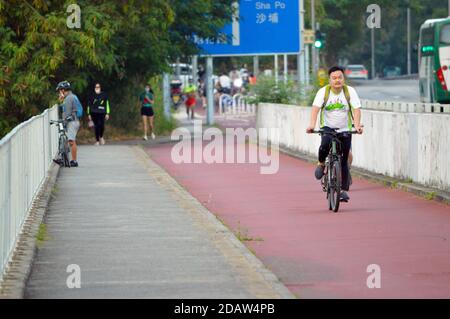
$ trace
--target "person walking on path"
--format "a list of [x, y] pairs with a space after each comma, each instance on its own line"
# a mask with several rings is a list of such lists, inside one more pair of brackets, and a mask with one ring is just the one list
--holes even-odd
[[184, 92], [187, 98], [185, 103], [186, 107], [186, 111], [188, 119], [190, 119], [188, 118], [194, 119], [194, 109], [196, 105], [197, 100], [196, 99], [197, 86], [193, 83], [193, 79], [189, 79], [189, 84], [185, 87]]
[[141, 114], [143, 122], [144, 128], [144, 134], [143, 139], [147, 141], [148, 140], [147, 131], [148, 133], [147, 123], [147, 119], [148, 121], [151, 132], [151, 138], [155, 140], [154, 127], [154, 112], [153, 108], [154, 102], [154, 95], [149, 82], [145, 87], [145, 91], [140, 95], [139, 99], [141, 107]]
[[93, 122], [94, 126], [96, 141], [95, 145], [104, 145], [105, 141], [103, 137], [104, 133], [105, 124], [105, 120], [109, 120], [110, 114], [110, 105], [108, 97], [106, 93], [102, 91], [100, 83], [95, 83], [95, 91], [94, 95], [90, 99], [87, 108], [87, 112], [89, 120]]

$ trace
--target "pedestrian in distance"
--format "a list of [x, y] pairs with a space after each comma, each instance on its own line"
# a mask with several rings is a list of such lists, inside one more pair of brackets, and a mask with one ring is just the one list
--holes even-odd
[[145, 91], [139, 95], [139, 99], [141, 110], [141, 114], [143, 122], [144, 128], [144, 134], [143, 139], [147, 141], [149, 136], [147, 134], [148, 132], [147, 121], [151, 132], [151, 139], [155, 139], [156, 137], [154, 133], [154, 112], [153, 108], [154, 104], [154, 94], [150, 83], [147, 83], [145, 87]]
[[196, 99], [197, 88], [195, 84], [193, 83], [193, 79], [189, 79], [188, 85], [184, 88], [184, 94], [186, 95], [186, 99], [185, 103], [187, 115], [188, 118], [194, 119], [194, 109], [196, 105], [197, 100]]
[[94, 93], [89, 100], [87, 111], [88, 116], [89, 120], [94, 126], [95, 135], [96, 139], [95, 145], [104, 145], [105, 141], [103, 137], [104, 136], [105, 122], [109, 120], [110, 116], [110, 105], [107, 93], [102, 91], [101, 84], [96, 82], [94, 89]]

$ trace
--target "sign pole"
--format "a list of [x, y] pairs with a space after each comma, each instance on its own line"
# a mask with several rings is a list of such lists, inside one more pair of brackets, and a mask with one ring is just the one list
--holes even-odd
[[163, 94], [164, 114], [167, 119], [171, 118], [170, 117], [170, 86], [169, 75], [168, 73], [164, 73], [163, 76]]
[[305, 72], [308, 72], [305, 69], [305, 57], [304, 34], [304, 12], [305, 14], [304, 5], [304, 0], [299, 0], [299, 37], [300, 45], [299, 49], [299, 53], [297, 57], [297, 74], [299, 86], [299, 92], [302, 99], [304, 94], [305, 78]]
[[275, 81], [278, 85], [278, 70], [279, 72], [278, 65], [278, 56], [279, 55], [275, 54], [274, 59], [275, 79]]
[[310, 45], [306, 45], [305, 50], [305, 79], [306, 85], [309, 85], [310, 83], [310, 56], [309, 51]]
[[284, 83], [287, 84], [288, 80], [288, 58], [287, 54], [284, 54]]
[[[311, 0], [311, 27], [313, 31], [313, 33], [314, 35], [316, 30], [315, 13], [315, 1], [313, 0]], [[317, 71], [317, 65], [316, 58], [317, 60], [316, 54], [316, 50], [314, 46], [312, 46], [311, 54], [312, 56], [312, 70], [315, 75]]]
[[214, 89], [214, 85], [212, 76], [213, 74], [213, 60], [212, 56], [208, 56], [207, 59], [206, 71], [207, 87], [207, 124], [209, 125], [213, 125], [214, 123], [214, 99], [213, 95]]
[[411, 25], [410, 13], [410, 9], [408, 6], [407, 11], [407, 74], [410, 75], [411, 73], [411, 31], [410, 33]]
[[253, 72], [255, 77], [258, 77], [259, 73], [259, 56], [254, 56], [253, 59]]
[[197, 87], [198, 81], [198, 56], [194, 55], [193, 57], [192, 55], [192, 77], [194, 85], [196, 85]]
[[371, 63], [372, 79], [374, 79], [376, 78], [375, 71], [375, 29], [376, 28], [372, 27], [371, 32], [371, 51], [372, 59]]

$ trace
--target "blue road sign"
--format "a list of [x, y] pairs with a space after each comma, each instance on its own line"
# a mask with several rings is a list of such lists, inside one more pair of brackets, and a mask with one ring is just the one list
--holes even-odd
[[237, 15], [233, 17], [233, 21], [225, 27], [222, 31], [228, 37], [215, 41], [195, 37], [195, 41], [203, 50], [202, 55], [220, 56], [239, 55], [257, 55], [280, 54], [296, 54], [300, 52], [299, 0], [265, 0], [261, 1], [251, 0], [241, 0], [235, 4]]

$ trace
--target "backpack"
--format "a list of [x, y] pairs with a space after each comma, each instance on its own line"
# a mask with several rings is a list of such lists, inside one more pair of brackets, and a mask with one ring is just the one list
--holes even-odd
[[83, 108], [81, 104], [81, 103], [76, 95], [74, 95], [74, 99], [77, 109], [76, 115], [79, 120], [83, 115]]
[[[352, 110], [353, 108], [350, 102], [350, 94], [347, 85], [344, 85], [343, 88], [344, 94], [347, 102], [349, 106], [349, 121], [348, 126], [350, 130], [353, 125], [353, 121], [354, 119]], [[323, 111], [329, 98], [331, 87], [330, 85], [327, 85], [325, 90], [324, 103], [322, 104], [320, 118], [320, 124], [322, 128], [323, 126]]]

